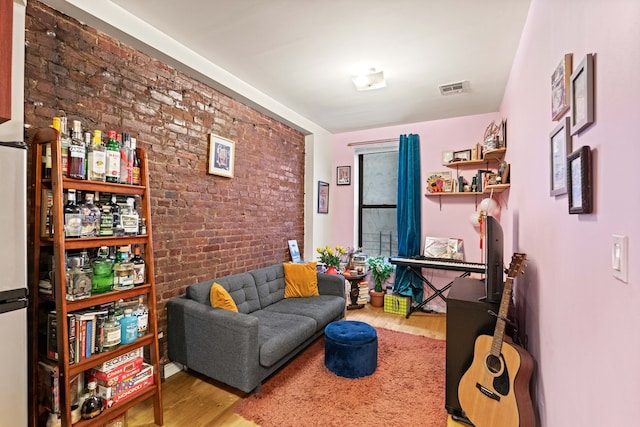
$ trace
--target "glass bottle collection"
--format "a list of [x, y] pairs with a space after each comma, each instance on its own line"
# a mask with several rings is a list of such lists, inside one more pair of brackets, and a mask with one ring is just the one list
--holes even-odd
[[[72, 129], [68, 129], [67, 117], [53, 117], [52, 126], [58, 133], [60, 147], [62, 176], [75, 179], [134, 185], [141, 185], [140, 161], [136, 153], [137, 141], [126, 132], [118, 133], [114, 130], [109, 130], [104, 139], [102, 131], [98, 130], [83, 132], [81, 122], [77, 120], [72, 121]], [[46, 144], [42, 158], [42, 178], [52, 178], [52, 159], [51, 144]]]
[[[118, 133], [112, 129], [105, 133], [98, 130], [84, 133], [80, 121], [74, 119], [71, 123], [63, 116], [53, 118], [52, 127], [57, 130], [61, 174], [63, 178], [131, 185], [141, 185], [140, 160], [137, 155], [136, 140], [127, 133]], [[146, 284], [146, 267], [143, 246], [123, 243], [118, 246], [107, 246], [65, 252], [63, 264], [66, 271], [64, 289], [66, 299], [73, 301], [112, 291], [131, 289]], [[69, 325], [69, 364], [77, 363], [94, 354], [114, 350], [122, 345], [133, 343], [149, 331], [149, 311], [144, 294], [126, 301], [121, 299], [67, 314]], [[147, 234], [146, 221], [141, 212], [140, 197], [102, 193], [81, 191], [69, 188], [68, 181], [65, 185], [62, 218], [64, 238], [127, 237]], [[88, 385], [89, 394], [81, 406], [81, 419], [92, 419], [102, 412], [105, 402], [96, 392], [96, 383], [91, 381]], [[50, 199], [41, 212], [44, 237], [54, 237], [53, 207]], [[44, 144], [42, 155], [43, 179], [51, 178], [53, 165], [52, 144]], [[84, 334], [84, 322], [93, 323], [93, 339], [80, 339], [81, 335], [71, 336], [72, 325]], [[49, 285], [47, 294], [55, 296], [53, 282], [55, 277], [52, 256], [51, 265], [41, 271], [48, 271]], [[52, 197], [50, 189], [48, 197]]]
[[[134, 236], [147, 234], [146, 220], [140, 211], [139, 204], [135, 202], [137, 197], [126, 197], [126, 204], [118, 203], [118, 196], [112, 194], [110, 199], [104, 199], [100, 202], [100, 193], [86, 192], [83, 202], [81, 192], [73, 189], [68, 189], [66, 195], [66, 202], [63, 207], [63, 215], [64, 233], [66, 238], [91, 237]], [[45, 217], [41, 219], [45, 222], [49, 237], [53, 237], [54, 229], [51, 225], [53, 216], [52, 210], [54, 206], [49, 206]]]

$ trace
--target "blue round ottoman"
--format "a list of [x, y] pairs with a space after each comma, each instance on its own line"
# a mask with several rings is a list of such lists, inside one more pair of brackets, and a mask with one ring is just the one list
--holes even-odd
[[376, 330], [365, 322], [344, 320], [330, 323], [325, 329], [325, 366], [336, 375], [348, 378], [358, 378], [370, 375], [376, 370], [378, 343]]

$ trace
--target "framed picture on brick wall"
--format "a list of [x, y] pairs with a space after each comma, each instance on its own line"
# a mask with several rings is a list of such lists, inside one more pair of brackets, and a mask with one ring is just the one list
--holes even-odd
[[212, 134], [210, 135], [209, 154], [209, 165], [208, 172], [209, 174], [218, 175], [231, 178], [234, 176], [234, 169], [235, 153], [234, 148], [235, 144], [234, 141]]

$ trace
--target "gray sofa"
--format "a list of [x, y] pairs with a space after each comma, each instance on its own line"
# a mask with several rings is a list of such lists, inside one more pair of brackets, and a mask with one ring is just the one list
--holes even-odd
[[[344, 276], [317, 273], [319, 296], [299, 298], [284, 298], [284, 269], [282, 263], [267, 267], [198, 283], [188, 287], [185, 295], [170, 299], [167, 304], [167, 330], [169, 359], [216, 380], [246, 392], [257, 390], [265, 379], [324, 333], [325, 325], [344, 317], [346, 304]], [[214, 281], [223, 286], [230, 293], [238, 308], [238, 313], [211, 307], [209, 297], [210, 289]]]

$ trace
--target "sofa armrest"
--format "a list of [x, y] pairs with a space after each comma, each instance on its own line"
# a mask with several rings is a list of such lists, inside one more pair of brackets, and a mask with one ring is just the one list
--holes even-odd
[[317, 273], [319, 295], [333, 295], [340, 296], [346, 299], [345, 290], [345, 280], [344, 276], [340, 275], [320, 273]]
[[246, 314], [233, 312], [205, 305], [182, 296], [170, 299], [167, 303], [167, 331], [169, 359], [184, 364], [190, 368], [216, 379], [220, 379], [228, 374], [242, 375], [243, 366], [257, 366], [259, 355], [258, 331], [259, 323], [257, 318]]

